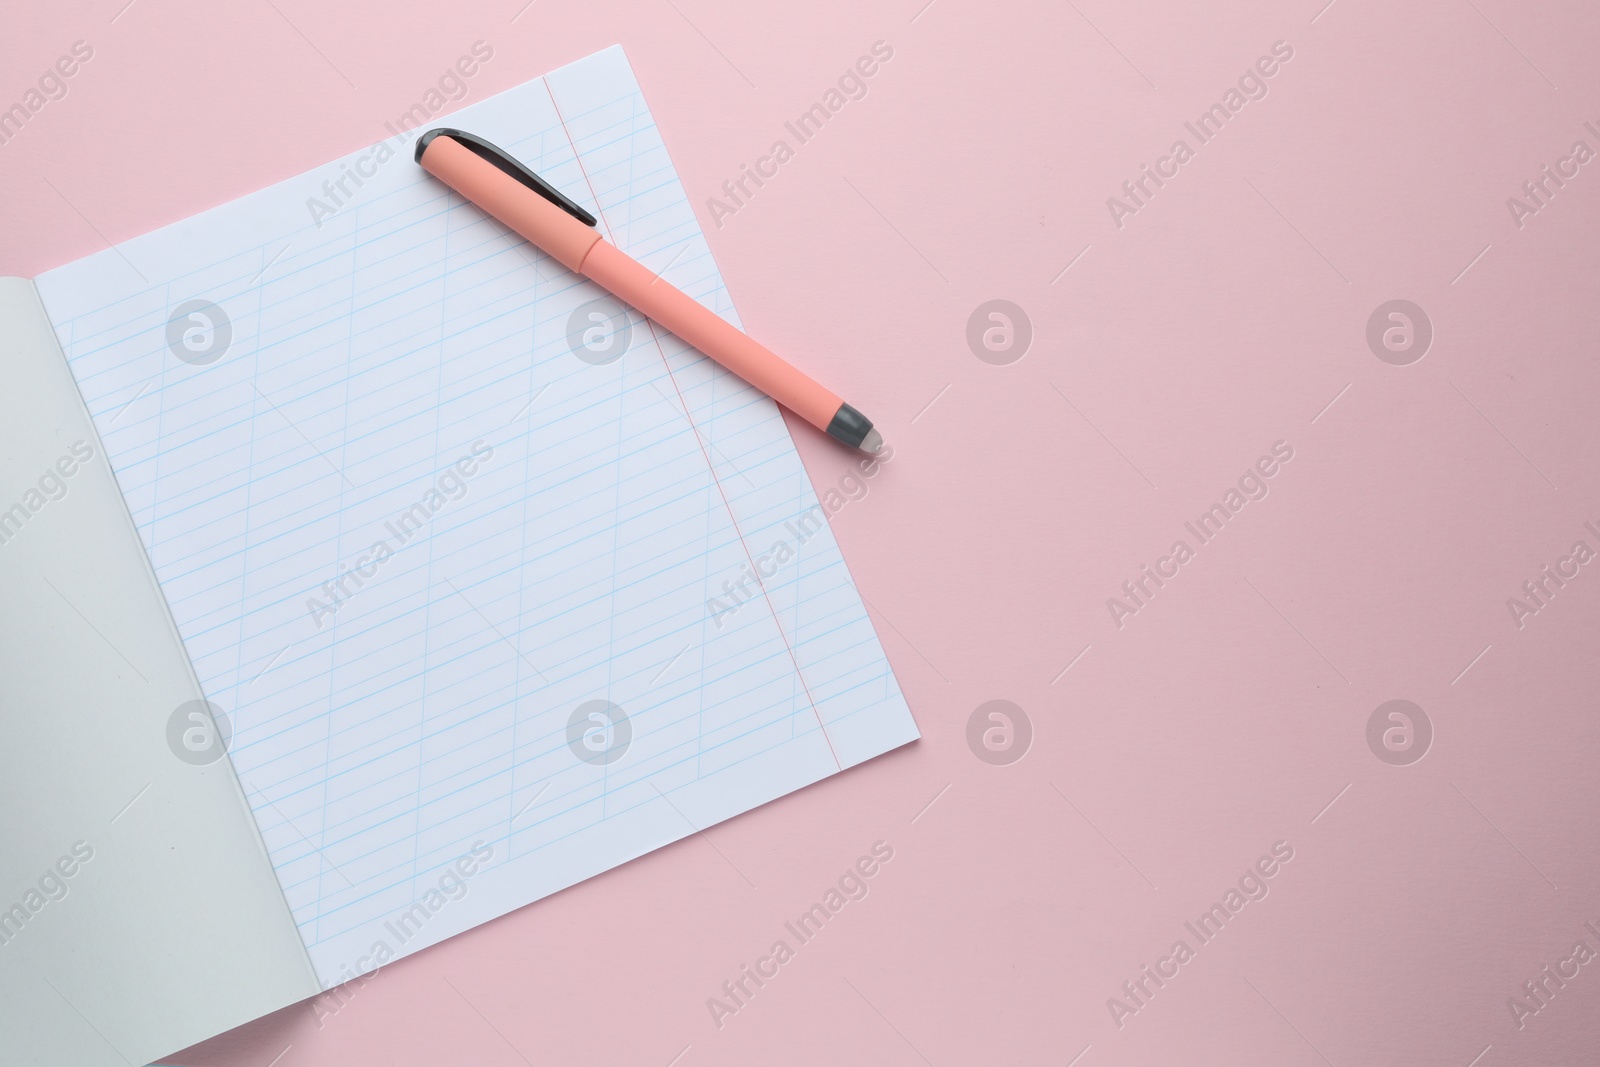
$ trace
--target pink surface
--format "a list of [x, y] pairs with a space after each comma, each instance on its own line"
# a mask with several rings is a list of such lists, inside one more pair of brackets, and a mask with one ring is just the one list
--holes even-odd
[[[0, 273], [40, 272], [375, 141], [478, 39], [493, 46], [467, 97], [475, 100], [619, 40], [627, 49], [747, 326], [880, 423], [895, 460], [833, 523], [926, 739], [384, 970], [341, 1005], [297, 1006], [174, 1058], [202, 1065], [627, 1063], [1156, 1064], [1537, 1064], [1591, 1062], [1600, 1036], [1600, 969], [1572, 955], [1577, 941], [1600, 953], [1595, 699], [1600, 580], [1572, 549], [1600, 550], [1596, 341], [1600, 167], [1572, 159], [1574, 141], [1600, 151], [1599, 10], [1490, 0], [1181, 5], [931, 3], [766, 5], [690, 0], [643, 4], [360, 5], [100, 0], [16, 8], [0, 38], [3, 106], [83, 39], [94, 55], [0, 152], [0, 198], [8, 207]], [[894, 858], [719, 1029], [706, 1006], [844, 873], [880, 839]], [[894, 55], [751, 196], [710, 205], [881, 39]], [[1397, 298], [1425, 308], [1433, 338], [1423, 359], [1397, 366], [1368, 348], [1368, 317]], [[1186, 130], [1281, 41], [1294, 52], [1212, 140]], [[1280, 841], [1293, 851], [1212, 941], [1187, 930]], [[1432, 723], [1431, 750], [1409, 766], [1380, 760], [1405, 723], [1372, 714], [1391, 699], [1413, 701]], [[996, 698], [1020, 705], [1033, 726], [1027, 758], [1003, 765], [1004, 722], [973, 712]], [[818, 486], [837, 481], [853, 457], [791, 421]], [[993, 298], [1025, 308], [1032, 346], [1009, 364], [1004, 320], [969, 317]], [[1135, 614], [1106, 606], [1147, 565], [1175, 570]], [[1136, 212], [1106, 206], [1146, 163], [1169, 174]], [[1236, 486], [1242, 506], [1207, 544], [1184, 528]], [[1577, 171], [1540, 206], [1522, 191], [1546, 166]], [[1177, 969], [1147, 1000], [1122, 992], [1147, 966]], [[1554, 595], [1517, 620], [1507, 601], [1540, 578]], [[1246, 474], [1279, 441], [1294, 454], [1267, 478]], [[1163, 964], [1181, 938], [1193, 958]]]

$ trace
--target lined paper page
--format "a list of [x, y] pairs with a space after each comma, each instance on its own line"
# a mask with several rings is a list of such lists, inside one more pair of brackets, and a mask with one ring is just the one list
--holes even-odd
[[[332, 985], [909, 741], [917, 730], [775, 405], [739, 380], [635, 314], [607, 317], [601, 291], [555, 264], [421, 172], [407, 142], [392, 141], [40, 277], [37, 282], [207, 696], [227, 715], [233, 760], [320, 981]], [[621, 48], [613, 48], [432, 123], [466, 128], [504, 147], [599, 216], [608, 239], [734, 323], [738, 319]]]

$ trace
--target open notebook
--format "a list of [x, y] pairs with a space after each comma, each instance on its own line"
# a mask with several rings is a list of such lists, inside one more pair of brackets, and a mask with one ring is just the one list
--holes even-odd
[[[916, 738], [918, 733], [776, 406], [672, 336], [625, 312], [424, 174], [401, 137], [36, 278], [0, 281], [0, 589], [0, 668], [8, 742], [0, 757], [0, 1042], [23, 1062], [139, 1064], [353, 977]], [[731, 320], [726, 290], [620, 47], [428, 123], [468, 128], [503, 146], [596, 214], [609, 240]]]

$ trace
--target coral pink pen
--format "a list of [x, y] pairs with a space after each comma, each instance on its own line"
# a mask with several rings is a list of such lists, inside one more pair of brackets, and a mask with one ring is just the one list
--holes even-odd
[[842, 443], [874, 453], [883, 448], [883, 438], [870, 421], [852, 406], [600, 237], [594, 217], [498, 148], [470, 134], [447, 128], [429, 130], [417, 142], [415, 159], [424, 169], [573, 271], [582, 274]]

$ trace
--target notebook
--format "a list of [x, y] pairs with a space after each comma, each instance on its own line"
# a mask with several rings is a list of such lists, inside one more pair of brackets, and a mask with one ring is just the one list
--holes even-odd
[[[517, 238], [414, 165], [410, 129], [343, 159], [38, 277], [0, 281], [0, 582], [11, 603], [0, 624], [8, 745], [0, 749], [0, 998], [0, 1043], [29, 1062], [143, 1063], [340, 983], [917, 738], [917, 730], [778, 409], [769, 399]], [[594, 213], [609, 240], [733, 323], [737, 315], [622, 50], [617, 46], [427, 124], [466, 128], [502, 146]], [[865, 492], [888, 461], [864, 459], [849, 483]]]

